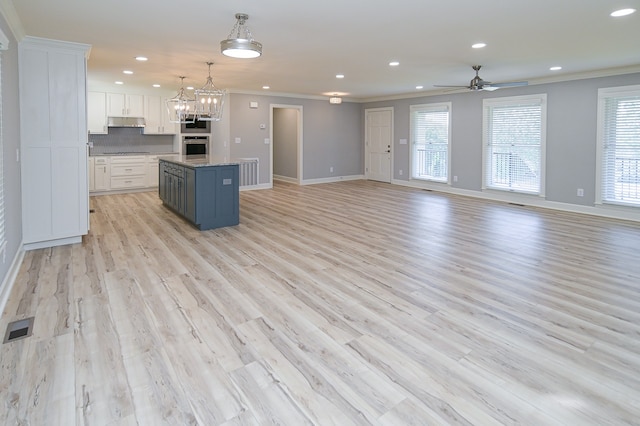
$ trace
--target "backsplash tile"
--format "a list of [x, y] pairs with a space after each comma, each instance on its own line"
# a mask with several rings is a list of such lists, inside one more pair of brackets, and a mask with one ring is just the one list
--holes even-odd
[[145, 135], [142, 128], [108, 128], [108, 134], [89, 134], [88, 140], [93, 143], [93, 148], [89, 148], [89, 155], [104, 155], [120, 153], [165, 153], [174, 151], [174, 144], [173, 146], [174, 135]]

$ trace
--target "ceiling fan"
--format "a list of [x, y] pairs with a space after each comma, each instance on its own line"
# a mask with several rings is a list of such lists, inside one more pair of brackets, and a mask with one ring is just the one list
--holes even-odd
[[480, 90], [491, 91], [496, 90], [500, 88], [507, 87], [527, 86], [528, 82], [524, 81], [518, 82], [492, 83], [488, 81], [483, 80], [479, 75], [479, 70], [481, 69], [481, 65], [474, 65], [472, 67], [476, 74], [474, 78], [470, 81], [469, 85], [465, 86], [459, 85], [434, 85], [434, 87], [459, 88], [466, 88], [473, 91], [482, 91]]

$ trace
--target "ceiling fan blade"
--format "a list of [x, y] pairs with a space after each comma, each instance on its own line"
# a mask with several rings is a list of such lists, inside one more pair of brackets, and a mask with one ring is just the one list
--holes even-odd
[[464, 85], [433, 85], [433, 87], [451, 88], [467, 88], [470, 86]]
[[495, 83], [485, 83], [485, 87], [488, 86], [497, 88], [508, 87], [512, 87], [527, 86], [529, 82], [525, 81], [520, 81], [522, 82], [515, 82]]

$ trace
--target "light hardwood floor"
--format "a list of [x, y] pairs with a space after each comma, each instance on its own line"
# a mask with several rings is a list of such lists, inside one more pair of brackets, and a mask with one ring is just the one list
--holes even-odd
[[274, 189], [241, 193], [241, 225], [201, 233], [162, 206], [155, 192], [92, 197], [91, 231], [80, 244], [28, 252], [0, 323], [2, 332], [9, 321], [35, 316], [33, 336], [1, 345], [0, 423], [8, 425], [253, 425], [450, 424], [607, 425], [640, 424], [640, 224], [483, 201], [366, 181], [355, 181], [301, 187], [277, 182]]

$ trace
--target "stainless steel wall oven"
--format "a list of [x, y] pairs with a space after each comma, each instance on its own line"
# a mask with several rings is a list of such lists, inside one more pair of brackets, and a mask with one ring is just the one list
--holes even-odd
[[187, 136], [183, 136], [183, 147], [182, 154], [187, 156], [196, 155], [207, 155], [209, 151], [209, 136], [200, 136], [191, 135]]

